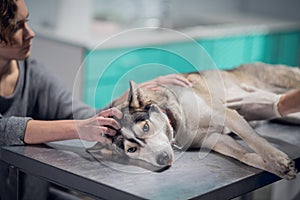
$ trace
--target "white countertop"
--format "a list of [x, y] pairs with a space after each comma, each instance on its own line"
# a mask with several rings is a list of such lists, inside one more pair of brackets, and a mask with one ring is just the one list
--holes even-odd
[[[93, 23], [90, 30], [79, 30], [81, 31], [71, 33], [66, 30], [62, 31], [31, 25], [37, 36], [55, 40], [88, 49], [98, 49], [121, 48], [133, 46], [141, 46], [165, 44], [165, 43], [186, 41], [190, 40], [203, 38], [207, 39], [212, 38], [226, 37], [236, 35], [240, 35], [265, 34], [273, 32], [289, 31], [294, 30], [300, 30], [300, 23], [296, 22], [286, 21], [276, 19], [264, 18], [257, 16], [246, 16], [238, 14], [227, 15], [216, 17], [202, 18], [198, 20], [200, 25], [179, 29], [175, 30], [163, 28], [151, 27], [124, 27], [112, 22], [99, 22]], [[207, 25], [207, 21], [212, 21], [212, 25]], [[205, 24], [201, 25], [201, 19]]]

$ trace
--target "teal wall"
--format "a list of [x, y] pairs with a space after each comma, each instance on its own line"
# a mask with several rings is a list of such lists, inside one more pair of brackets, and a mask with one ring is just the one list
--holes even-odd
[[216, 39], [206, 40], [197, 40], [205, 48], [212, 58], [216, 64], [220, 69], [230, 69], [240, 64], [259, 61], [268, 63], [273, 64], [285, 64], [293, 66], [299, 65], [299, 59], [300, 31], [294, 31], [292, 32], [280, 33], [266, 34], [262, 34], [242, 36], [230, 37]]
[[94, 107], [99, 108], [104, 106], [123, 93], [129, 86], [128, 81], [133, 80], [138, 83], [154, 78], [158, 76], [173, 73], [181, 73], [211, 69], [231, 69], [241, 64], [259, 61], [274, 64], [285, 64], [293, 66], [299, 65], [299, 58], [300, 52], [299, 48], [300, 40], [300, 31], [266, 34], [256, 34], [206, 39], [196, 39], [195, 41], [181, 42], [168, 44], [118, 49], [101, 49], [90, 51], [86, 51], [84, 65], [84, 101], [88, 104]]

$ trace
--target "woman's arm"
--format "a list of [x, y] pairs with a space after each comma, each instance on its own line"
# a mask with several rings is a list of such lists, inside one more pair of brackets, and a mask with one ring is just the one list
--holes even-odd
[[100, 112], [97, 116], [88, 119], [82, 120], [60, 120], [50, 121], [32, 120], [28, 120], [25, 132], [24, 141], [27, 144], [34, 144], [45, 143], [55, 141], [65, 140], [72, 139], [80, 139], [88, 141], [98, 141], [102, 143], [110, 143], [111, 141], [105, 137], [105, 134], [111, 135], [115, 135], [116, 131], [121, 128], [120, 124], [115, 120], [110, 117], [115, 116], [118, 118], [122, 118], [122, 113], [115, 108], [113, 108]]
[[283, 116], [285, 116], [292, 113], [299, 112], [300, 112], [300, 89], [296, 90], [294, 90], [286, 93], [282, 95], [281, 96], [279, 100], [278, 105], [277, 105], [279, 113]]
[[35, 144], [49, 142], [61, 140], [76, 139], [80, 138], [76, 132], [75, 120], [68, 120], [50, 121], [32, 120], [28, 120], [25, 132], [24, 141], [27, 144]]

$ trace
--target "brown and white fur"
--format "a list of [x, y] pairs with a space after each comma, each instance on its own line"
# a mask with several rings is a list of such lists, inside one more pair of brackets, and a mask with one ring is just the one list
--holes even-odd
[[[262, 63], [255, 63], [241, 66], [233, 70], [227, 71], [211, 70], [185, 74], [181, 74], [194, 84], [192, 88], [186, 88], [173, 85], [162, 86], [157, 90], [144, 90], [131, 80], [128, 99], [124, 99], [112, 105], [120, 109], [124, 116], [120, 121], [122, 127], [118, 134], [112, 138], [113, 144], [108, 148], [112, 151], [116, 150], [124, 156], [134, 160], [146, 162], [157, 169], [162, 169], [172, 165], [174, 158], [172, 143], [183, 150], [193, 147], [210, 149], [221, 154], [234, 158], [248, 165], [268, 171], [286, 179], [293, 179], [296, 175], [296, 170], [293, 161], [283, 152], [275, 148], [265, 139], [259, 136], [249, 124], [237, 111], [227, 108], [225, 104], [227, 96], [245, 92], [241, 87], [242, 83], [254, 86], [258, 88], [276, 93], [282, 93], [295, 88], [300, 88], [300, 72], [299, 68], [293, 68], [280, 65], [273, 66]], [[252, 150], [251, 151], [236, 142], [234, 138], [227, 134], [228, 130], [238, 135]], [[100, 143], [88, 150], [96, 154], [103, 147]]]

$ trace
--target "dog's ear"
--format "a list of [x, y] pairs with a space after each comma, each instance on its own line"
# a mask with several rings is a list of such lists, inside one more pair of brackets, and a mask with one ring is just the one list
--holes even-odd
[[150, 100], [142, 89], [138, 87], [138, 86], [135, 82], [131, 80], [130, 83], [130, 91], [128, 97], [129, 107], [135, 109], [143, 109], [151, 104], [151, 102]]

